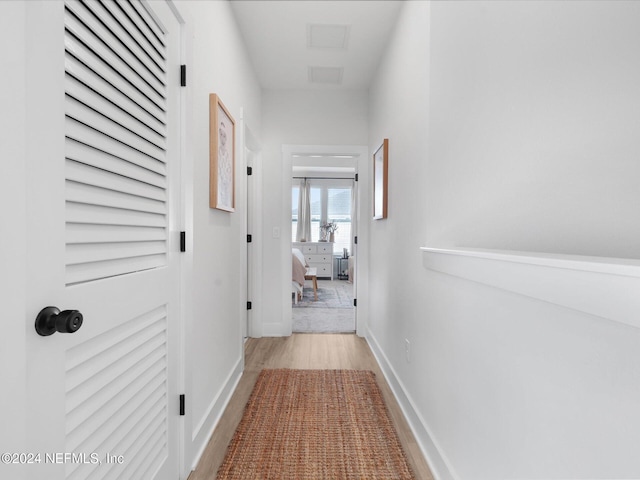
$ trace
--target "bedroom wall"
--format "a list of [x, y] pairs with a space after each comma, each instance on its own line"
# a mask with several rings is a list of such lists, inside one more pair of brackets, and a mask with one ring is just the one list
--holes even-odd
[[[186, 369], [187, 426], [185, 435], [187, 467], [192, 467], [207, 442], [228, 397], [243, 368], [242, 325], [246, 317], [246, 298], [242, 298], [242, 284], [246, 285], [246, 275], [239, 266], [244, 260], [245, 211], [246, 207], [245, 192], [246, 179], [240, 145], [239, 123], [242, 109], [247, 123], [259, 139], [261, 132], [261, 90], [245, 49], [228, 2], [178, 1], [176, 5], [187, 22], [186, 56], [188, 89], [187, 108], [187, 164], [183, 173], [187, 178], [187, 261], [184, 274], [187, 279], [183, 292], [187, 323], [187, 334], [185, 343]], [[229, 213], [209, 208], [209, 93], [217, 93], [236, 121], [236, 212]]]
[[[282, 292], [282, 282], [273, 280], [282, 278], [284, 269], [290, 270], [290, 257], [283, 258], [283, 242], [289, 241], [291, 224], [283, 221], [284, 202], [291, 199], [290, 184], [284, 185], [282, 145], [366, 145], [368, 141], [367, 130], [368, 126], [367, 93], [363, 91], [338, 92], [329, 88], [325, 90], [291, 91], [265, 91], [263, 95], [263, 157], [263, 191], [265, 198], [262, 206], [263, 226], [263, 328], [262, 335], [288, 335], [283, 317], [283, 295], [290, 298], [290, 291]], [[279, 228], [281, 235], [279, 239], [273, 237], [273, 227]]]
[[[634, 219], [640, 200], [640, 190], [632, 187], [639, 174], [637, 129], [639, 118], [638, 63], [632, 57], [640, 42], [636, 26], [640, 18], [640, 5], [633, 2], [406, 2], [370, 93], [370, 150], [384, 138], [390, 139], [389, 190], [389, 219], [370, 222], [369, 341], [397, 393], [437, 478], [638, 478], [640, 463], [631, 446], [639, 443], [640, 417], [635, 406], [640, 401], [638, 345], [640, 330], [610, 318], [582, 312], [427, 267], [419, 246], [464, 246], [637, 258], [638, 223]], [[629, 317], [638, 318], [629, 294], [604, 282], [598, 292], [618, 302]], [[491, 275], [509, 284], [511, 271], [499, 266]], [[569, 295], [578, 300], [584, 294], [578, 281], [568, 284]], [[471, 272], [472, 262], [461, 260], [457, 268]]]

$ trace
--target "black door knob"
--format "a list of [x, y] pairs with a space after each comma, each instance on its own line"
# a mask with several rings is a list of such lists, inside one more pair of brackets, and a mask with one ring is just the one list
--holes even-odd
[[42, 336], [48, 336], [56, 332], [65, 333], [74, 333], [80, 328], [83, 322], [83, 315], [77, 310], [66, 310], [61, 312], [57, 307], [46, 307], [39, 312], [35, 322], [35, 328], [37, 333]]

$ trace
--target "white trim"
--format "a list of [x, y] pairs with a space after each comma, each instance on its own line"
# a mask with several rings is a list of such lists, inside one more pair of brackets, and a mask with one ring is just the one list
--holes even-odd
[[422, 247], [424, 268], [466, 279], [613, 321], [640, 328], [640, 261], [612, 258], [502, 251], [498, 250], [463, 249], [445, 249]]
[[427, 423], [416, 408], [414, 403], [374, 336], [369, 331], [366, 340], [383, 373], [386, 380], [396, 399], [420, 449], [425, 457], [435, 480], [455, 480], [459, 478], [442, 450], [438, 445]]
[[243, 251], [240, 256], [239, 269], [241, 273], [239, 277], [238, 290], [239, 294], [238, 315], [241, 331], [240, 337], [241, 349], [244, 342], [244, 338], [248, 337], [250, 316], [250, 312], [247, 308], [247, 301], [249, 301], [249, 283], [252, 278], [248, 271], [250, 251], [250, 245], [246, 240], [250, 228], [249, 221], [249, 210], [252, 206], [249, 205], [249, 177], [247, 173], [247, 169], [249, 160], [247, 152], [247, 135], [248, 127], [246, 123], [244, 107], [241, 106], [236, 139], [239, 146], [237, 150], [240, 154], [237, 158], [236, 172], [240, 172], [240, 176], [236, 178], [236, 193], [237, 197], [243, 200], [237, 204], [244, 204], [244, 208], [238, 208], [236, 212], [240, 213], [242, 219], [241, 234], [244, 245]]
[[429, 247], [421, 247], [422, 252], [480, 258], [551, 267], [627, 276], [640, 277], [640, 260], [634, 259], [558, 254], [554, 254], [534, 252], [512, 251], [483, 249], [453, 248], [449, 249]]
[[[244, 107], [241, 110], [239, 129], [240, 137], [240, 150], [242, 154], [243, 163], [241, 168], [244, 176], [244, 196], [247, 201], [243, 233], [243, 239], [249, 232], [252, 236], [252, 245], [247, 244], [245, 263], [240, 267], [247, 273], [243, 276], [244, 288], [240, 290], [246, 293], [245, 298], [241, 299], [241, 317], [246, 320], [243, 331], [249, 337], [258, 338], [262, 337], [262, 237], [259, 233], [262, 228], [262, 212], [261, 208], [262, 190], [262, 165], [261, 146], [246, 121]], [[246, 172], [246, 167], [252, 166], [252, 177], [251, 182]], [[246, 301], [251, 301], [253, 306], [252, 310], [246, 310]], [[251, 205], [249, 201], [250, 186], [252, 188], [251, 195]], [[248, 151], [251, 152], [251, 163], [249, 160]], [[249, 273], [247, 266], [252, 269]]]
[[[286, 330], [286, 326], [281, 323], [264, 323], [262, 326], [262, 337], [283, 337], [290, 336], [291, 332]], [[291, 283], [291, 280], [288, 281]]]
[[214, 398], [195, 430], [191, 440], [196, 448], [196, 453], [194, 457], [191, 469], [195, 470], [200, 459], [215, 429], [218, 424], [236, 389], [243, 374], [244, 356], [243, 353], [225, 381], [223, 387]]
[[257, 338], [262, 337], [263, 313], [264, 309], [263, 296], [263, 281], [262, 276], [263, 254], [263, 212], [262, 208], [263, 194], [263, 162], [262, 151], [249, 148], [254, 153], [252, 166], [253, 170], [253, 180], [252, 223], [252, 248], [253, 250], [251, 276], [252, 296], [251, 300], [253, 304], [250, 317], [249, 329], [248, 333], [250, 337]]
[[[187, 87], [179, 87], [180, 103], [180, 134], [181, 180], [180, 231], [186, 231], [186, 252], [180, 252], [180, 345], [178, 379], [178, 394], [185, 394], [187, 399], [192, 396], [192, 378], [190, 370], [190, 361], [187, 342], [189, 337], [190, 325], [190, 320], [193, 316], [193, 243], [194, 226], [193, 221], [193, 172], [194, 166], [192, 117], [193, 92], [187, 75]], [[179, 471], [180, 479], [186, 479], [191, 471], [189, 464], [192, 457], [193, 444], [190, 440], [191, 434], [191, 414], [188, 410], [185, 415], [179, 417]], [[193, 57], [192, 38], [189, 34], [189, 30], [192, 23], [190, 18], [185, 18], [174, 1], [170, 1], [169, 6], [179, 20], [181, 25], [180, 40], [180, 52], [181, 64], [193, 65]]]
[[371, 196], [371, 180], [370, 169], [372, 164], [370, 160], [371, 154], [368, 147], [362, 147], [356, 162], [356, 169], [358, 176], [358, 180], [355, 184], [356, 192], [356, 220], [355, 231], [359, 242], [354, 246], [355, 250], [352, 254], [356, 254], [354, 287], [355, 293], [354, 297], [359, 301], [356, 310], [356, 334], [361, 337], [366, 337], [368, 333], [368, 313], [369, 303], [368, 299], [369, 271], [369, 230], [372, 215]]

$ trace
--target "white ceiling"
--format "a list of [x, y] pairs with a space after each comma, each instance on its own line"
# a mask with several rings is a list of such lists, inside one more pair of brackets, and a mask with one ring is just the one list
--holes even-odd
[[396, 0], [282, 0], [232, 0], [231, 4], [261, 86], [266, 89], [368, 89], [395, 23], [403, 1]]

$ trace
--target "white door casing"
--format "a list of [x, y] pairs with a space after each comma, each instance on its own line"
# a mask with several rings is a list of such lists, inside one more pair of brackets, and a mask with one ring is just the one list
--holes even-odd
[[246, 278], [241, 279], [246, 283], [245, 287], [247, 301], [252, 302], [252, 308], [247, 310], [246, 318], [243, 324], [243, 338], [258, 338], [262, 335], [259, 326], [260, 312], [262, 308], [260, 283], [259, 279], [262, 270], [261, 249], [261, 213], [260, 206], [261, 178], [260, 145], [245, 120], [244, 109], [242, 109], [240, 121], [241, 143], [246, 168], [251, 168], [251, 175], [247, 174], [246, 189], [246, 206], [245, 215], [246, 233], [252, 237], [252, 241], [247, 243], [246, 258]]
[[[291, 192], [290, 188], [291, 180], [294, 155], [318, 155], [327, 156], [348, 155], [354, 159], [356, 172], [358, 177], [356, 208], [356, 230], [358, 237], [357, 253], [360, 258], [355, 264], [357, 281], [354, 285], [354, 294], [358, 301], [358, 307], [355, 311], [356, 321], [356, 334], [363, 337], [367, 336], [367, 302], [368, 251], [366, 245], [368, 234], [368, 222], [362, 222], [362, 218], [367, 218], [367, 200], [369, 193], [369, 168], [368, 147], [364, 146], [308, 145], [282, 145], [282, 165], [281, 169], [283, 190], [281, 221], [282, 231], [286, 231], [291, 224]], [[282, 318], [279, 324], [270, 326], [269, 336], [286, 336], [291, 335], [293, 323], [292, 318], [292, 304], [290, 294], [291, 279], [289, 270], [285, 267], [281, 271], [280, 279], [282, 304]], [[291, 237], [283, 234], [280, 241], [280, 256], [283, 266], [290, 265], [291, 249]], [[269, 280], [262, 278], [265, 282]]]
[[[179, 332], [179, 203], [180, 194], [179, 103], [180, 25], [166, 2], [73, 1], [63, 2], [29, 2], [27, 38], [39, 39], [27, 47], [27, 211], [26, 351], [27, 399], [26, 443], [30, 452], [41, 455], [39, 463], [29, 466], [27, 478], [68, 479], [149, 478], [178, 479], [178, 404], [176, 387]], [[83, 326], [74, 334], [56, 333], [45, 338], [36, 334], [33, 322], [41, 308], [48, 306], [79, 310], [84, 316]]]

